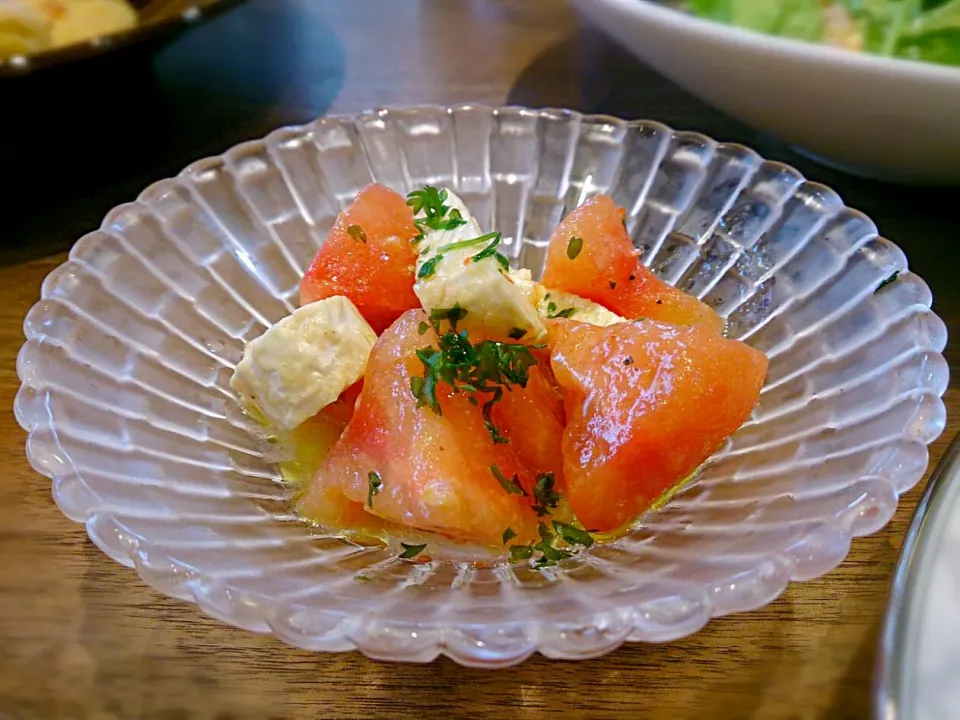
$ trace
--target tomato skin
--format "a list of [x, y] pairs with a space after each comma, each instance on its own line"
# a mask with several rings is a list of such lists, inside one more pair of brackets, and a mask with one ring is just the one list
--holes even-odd
[[646, 320], [599, 327], [560, 318], [549, 322], [552, 369], [564, 394], [567, 420], [562, 446], [565, 483], [571, 506], [586, 529], [601, 531], [615, 531], [634, 519], [661, 495], [691, 474], [748, 418], [758, 398], [768, 366], [767, 356], [743, 343], [723, 338], [704, 326], [678, 326]]
[[417, 251], [412, 239], [419, 233], [413, 222], [413, 212], [401, 195], [379, 184], [371, 184], [360, 191], [349, 207], [340, 214], [327, 238], [318, 251], [300, 284], [300, 305], [337, 295], [343, 295], [349, 298], [378, 335], [405, 311], [419, 307], [419, 302], [413, 290]]
[[[406, 312], [382, 334], [371, 354], [366, 376], [352, 417], [301, 500], [300, 510], [307, 516], [317, 515], [316, 505], [323, 502], [331, 488], [338, 488], [350, 502], [367, 504], [371, 472], [376, 472], [383, 484], [366, 509], [383, 520], [470, 541], [500, 546], [507, 527], [516, 532], [515, 544], [537, 541], [537, 518], [531, 497], [507, 492], [490, 470], [493, 464], [509, 479], [516, 475], [521, 486], [532, 489], [538, 469], [525, 467], [523, 457], [537, 457], [537, 448], [525, 456], [519, 449], [523, 438], [520, 432], [508, 443], [494, 443], [484, 424], [480, 405], [471, 404], [466, 393], [454, 393], [442, 382], [436, 391], [442, 412], [440, 416], [428, 407], [419, 407], [411, 391], [411, 377], [423, 376], [423, 366], [415, 351], [429, 345], [436, 346], [437, 337], [431, 327], [421, 334], [418, 329], [428, 318], [422, 310]], [[510, 393], [519, 393], [501, 411], [509, 415], [511, 402], [523, 403], [523, 388], [514, 387]], [[538, 379], [534, 393], [544, 390]], [[560, 437], [558, 431], [554, 446], [559, 449]]]
[[[546, 287], [572, 293], [599, 303], [613, 312], [630, 319], [647, 318], [678, 325], [703, 325], [719, 335], [724, 331], [724, 321], [707, 305], [661, 280], [641, 262], [623, 222], [624, 210], [616, 206], [609, 196], [599, 195], [589, 200], [568, 215], [555, 230], [551, 238], [542, 282]], [[570, 245], [572, 237], [583, 241], [577, 254]]]

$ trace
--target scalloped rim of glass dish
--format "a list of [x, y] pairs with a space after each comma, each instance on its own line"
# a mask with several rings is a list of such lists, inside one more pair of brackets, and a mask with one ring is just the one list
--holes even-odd
[[131, 46], [167, 32], [173, 32], [212, 18], [240, 4], [246, 0], [204, 0], [190, 6], [180, 13], [160, 20], [150, 21], [122, 32], [99, 36], [88, 40], [34, 53], [0, 57], [0, 78], [26, 76], [38, 71], [104, 55], [112, 51]]
[[[260, 604], [262, 598], [215, 579], [207, 580], [144, 538], [130, 531], [115, 517], [99, 512], [96, 499], [89, 494], [67, 510], [58, 495], [57, 479], [45, 457], [35, 452], [30, 441], [38, 430], [47, 430], [56, 442], [57, 432], [47, 413], [44, 424], [32, 422], [24, 407], [24, 390], [35, 389], [24, 383], [24, 371], [18, 356], [17, 370], [21, 385], [13, 406], [18, 423], [27, 431], [26, 456], [34, 470], [52, 480], [53, 499], [67, 517], [85, 524], [89, 539], [108, 556], [124, 566], [135, 569], [142, 581], [165, 595], [196, 603], [205, 614], [246, 630], [277, 635], [280, 640], [303, 649], [328, 652], [359, 650], [376, 659], [411, 662], [430, 662], [442, 654], [465, 666], [493, 668], [519, 664], [536, 652], [553, 659], [587, 659], [605, 655], [627, 642], [672, 642], [696, 633], [714, 617], [761, 608], [779, 597], [790, 583], [811, 580], [836, 568], [847, 556], [851, 539], [879, 531], [890, 518], [845, 518], [810, 530], [805, 540], [829, 536], [831, 542], [843, 541], [845, 552], [831, 554], [813, 567], [798, 567], [796, 559], [779, 552], [757, 561], [765, 567], [763, 590], [733, 609], [718, 608], [710, 597], [710, 589], [737, 582], [735, 577], [703, 587], [682, 616], [661, 624], [656, 601], [639, 607], [627, 600], [618, 609], [576, 616], [576, 621], [517, 620], [498, 625], [498, 631], [509, 636], [523, 635], [524, 644], [508, 654], [492, 649], [484, 656], [485, 642], [470, 634], [474, 627], [431, 622], [413, 625], [372, 618], [367, 628], [358, 616], [329, 618], [313, 634]], [[570, 109], [511, 106], [489, 106], [479, 103], [464, 103], [450, 106], [430, 105], [375, 107], [356, 114], [327, 115], [304, 125], [279, 127], [261, 139], [241, 143], [239, 147], [266, 147], [271, 143], [311, 132], [312, 126], [325, 121], [354, 123], [372, 118], [425, 111], [481, 110], [494, 114], [510, 111], [540, 117], [566, 117], [582, 122], [593, 122], [654, 129], [672, 134], [679, 132], [722, 149], [757, 154], [741, 144], [718, 142], [701, 133], [675, 130], [655, 120], [626, 120], [605, 114], [585, 114]], [[367, 651], [355, 640], [367, 631], [388, 633], [399, 643], [401, 636], [414, 647], [389, 657]], [[802, 174], [786, 164], [760, 158], [766, 165], [791, 172], [810, 186], [835, 194], [828, 187], [806, 180]], [[189, 174], [193, 169], [226, 160], [233, 148], [220, 155], [201, 159], [187, 166], [179, 176]], [[919, 481], [925, 470], [918, 470], [910, 481], [893, 490], [896, 499]], [[107, 545], [98, 530], [110, 528], [117, 536], [117, 545]], [[149, 185], [137, 198], [142, 198], [172, 179], [164, 179]], [[945, 387], [935, 391], [938, 411], [946, 413], [942, 400]], [[873, 227], [875, 239], [883, 239], [866, 215], [846, 207]], [[574, 641], [592, 634], [592, 641], [580, 648]], [[85, 247], [74, 246], [67, 261], [75, 259]], [[161, 573], [155, 561], [161, 557], [169, 561]], [[47, 287], [44, 283], [37, 307], [46, 299]], [[143, 556], [151, 557], [150, 568], [138, 561]], [[101, 228], [105, 228], [114, 210], [109, 211]], [[926, 287], [921, 278], [911, 274], [912, 280]], [[897, 272], [907, 272], [906, 258]], [[931, 309], [930, 315], [944, 325]]]
[[954, 506], [946, 500], [956, 496], [960, 499], [960, 434], [957, 434], [937, 466], [916, 508], [905, 538], [890, 589], [890, 596], [881, 634], [874, 680], [874, 719], [879, 720], [908, 720], [913, 707], [907, 686], [906, 674], [920, 650], [918, 625], [922, 608], [922, 597], [929, 586], [932, 558], [937, 539], [942, 537]]

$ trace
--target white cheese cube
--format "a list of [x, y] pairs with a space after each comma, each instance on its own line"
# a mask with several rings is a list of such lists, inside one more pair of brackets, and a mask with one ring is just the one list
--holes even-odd
[[270, 423], [282, 430], [291, 430], [337, 399], [340, 393], [363, 376], [371, 350], [378, 337], [350, 300], [340, 295], [314, 302], [298, 309], [248, 344], [231, 380], [231, 385], [239, 394], [244, 405], [259, 410]]

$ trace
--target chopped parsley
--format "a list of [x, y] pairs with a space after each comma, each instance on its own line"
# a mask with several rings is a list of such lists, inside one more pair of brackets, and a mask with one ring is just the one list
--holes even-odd
[[491, 400], [484, 404], [482, 410], [484, 418], [484, 425], [491, 437], [492, 441], [496, 444], [507, 444], [510, 442], [508, 438], [502, 434], [493, 422], [490, 416], [490, 411], [495, 400]]
[[539, 473], [536, 479], [534, 491], [534, 497], [538, 505], [545, 510], [556, 508], [561, 498], [559, 494], [555, 490], [555, 477], [553, 473]]
[[[500, 233], [496, 231], [470, 239], [464, 240], [451, 243], [441, 246], [437, 249], [437, 254], [456, 251], [482, 244], [492, 239], [494, 241], [491, 245], [495, 248], [500, 243]], [[481, 253], [485, 252], [490, 248], [485, 248]]]
[[[552, 301], [548, 303], [547, 308], [547, 313], [549, 314], [554, 313], [557, 309], [556, 303], [552, 302]], [[549, 298], [548, 294], [545, 298]]]
[[503, 271], [509, 270], [509, 260], [496, 250], [502, 241], [502, 236], [500, 232], [495, 232], [482, 237], [486, 238], [493, 234], [491, 243], [485, 248], [475, 255], [470, 258], [470, 262], [476, 262], [491, 256], [495, 258]]
[[415, 219], [414, 223], [419, 231], [414, 241], [422, 240], [426, 230], [452, 230], [466, 223], [461, 214], [456, 208], [450, 209], [445, 203], [447, 199], [447, 191], [438, 189], [432, 186], [426, 186], [422, 189], [413, 191], [407, 195], [407, 205], [411, 207], [415, 215], [422, 212], [425, 217]]
[[512, 478], [507, 478], [499, 469], [495, 464], [489, 466], [491, 472], [508, 494], [523, 495], [528, 495], [520, 485], [518, 475], [514, 474]]
[[363, 582], [372, 582], [371, 578], [367, 576], [362, 574], [359, 574], [355, 576], [355, 580]]
[[887, 286], [891, 284], [897, 280], [900, 274], [899, 270], [895, 271], [881, 282], [875, 291], [874, 295]]
[[466, 317], [467, 313], [466, 309], [460, 307], [459, 304], [455, 304], [452, 308], [434, 308], [430, 313], [429, 317], [430, 323], [436, 332], [440, 331], [440, 323], [445, 320], [449, 322], [452, 331], [456, 331], [457, 323]]
[[538, 568], [554, 566], [561, 560], [571, 558], [573, 553], [558, 549], [554, 547], [546, 541], [543, 541], [534, 546], [534, 549], [541, 552], [541, 557], [537, 559], [535, 566]]
[[436, 255], [429, 259], [422, 264], [417, 274], [417, 278], [422, 280], [433, 276], [436, 272], [438, 264], [442, 259], [442, 255]]
[[541, 541], [533, 546], [533, 550], [541, 552], [541, 556], [536, 560], [535, 567], [541, 568], [556, 565], [558, 561], [572, 557], [572, 553], [554, 547], [553, 543], [555, 539], [553, 534], [545, 524], [540, 523], [538, 528], [541, 537]]
[[550, 314], [548, 310], [547, 318], [550, 319], [561, 318], [565, 318], [569, 319], [576, 312], [576, 308], [570, 307]]
[[520, 340], [529, 332], [525, 329], [517, 327], [510, 330], [508, 337], [515, 340]]
[[570, 260], [576, 259], [582, 250], [583, 244], [583, 239], [579, 237], [573, 236], [569, 240], [566, 252], [567, 256]]
[[446, 190], [440, 191], [435, 187], [427, 185], [421, 189], [410, 192], [407, 196], [406, 204], [412, 208], [414, 214], [419, 214], [422, 210], [428, 218], [435, 217], [441, 217], [448, 211], [444, 203], [447, 197]]
[[[535, 568], [553, 567], [563, 560], [573, 557], [574, 552], [556, 547], [555, 541], [559, 538], [569, 545], [587, 548], [594, 544], [594, 540], [590, 532], [570, 524], [552, 521], [553, 531], [543, 522], [539, 523], [538, 528], [541, 540], [533, 545], [515, 545], [510, 548], [510, 561], [514, 563], [536, 557], [534, 564]], [[509, 535], [510, 539], [516, 535]], [[505, 531], [504, 538], [508, 537]]]
[[[494, 258], [504, 273], [510, 269], [509, 260], [496, 249], [503, 238], [500, 232], [493, 232], [470, 239], [455, 242], [440, 246], [433, 257], [423, 263], [417, 274], [417, 279], [426, 279], [434, 275], [439, 263], [447, 253], [461, 250], [476, 246], [491, 241], [486, 247], [476, 254], [468, 258], [468, 262], [476, 262], [490, 257]], [[421, 255], [428, 251], [424, 250]]]
[[510, 547], [510, 561], [515, 563], [525, 559], [530, 559], [533, 555], [534, 551], [533, 547], [526, 545], [515, 545]]
[[380, 475], [374, 471], [368, 472], [368, 487], [367, 506], [372, 509], [373, 497], [379, 493], [383, 483]]
[[445, 383], [456, 392], [465, 392], [471, 394], [490, 393], [483, 407], [484, 423], [496, 443], [508, 442], [495, 427], [490, 414], [494, 405], [502, 398], [504, 389], [515, 385], [525, 387], [529, 379], [529, 369], [537, 362], [528, 346], [485, 340], [475, 344], [470, 343], [466, 329], [456, 332], [451, 330], [440, 335], [437, 347], [429, 346], [415, 351], [424, 368], [424, 376], [411, 378], [411, 391], [417, 400], [417, 407], [428, 406], [439, 415], [443, 413], [436, 395], [439, 384]]
[[453, 208], [449, 212], [445, 221], [443, 221], [436, 223], [437, 227], [433, 229], [441, 230], [445, 230], [449, 231], [466, 224], [468, 222], [463, 219], [461, 212], [457, 209]]
[[352, 238], [365, 244], [367, 243], [367, 237], [365, 232], [360, 225], [353, 224], [347, 227], [346, 231]]
[[517, 534], [512, 528], [508, 527], [504, 531], [502, 535], [502, 544], [506, 545], [509, 541], [517, 536]]
[[401, 542], [403, 550], [398, 557], [404, 559], [410, 559], [415, 557], [425, 550], [428, 544], [424, 543], [419, 545], [411, 545]]
[[425, 334], [429, 329], [429, 325], [425, 322], [421, 321], [418, 326], [418, 334], [421, 335]]
[[563, 540], [571, 545], [580, 545], [586, 547], [592, 546], [594, 542], [593, 538], [590, 533], [582, 529], [569, 524], [553, 521], [553, 527], [556, 532]]

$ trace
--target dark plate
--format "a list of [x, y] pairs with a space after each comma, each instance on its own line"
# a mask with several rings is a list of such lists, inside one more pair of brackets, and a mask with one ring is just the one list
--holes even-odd
[[0, 77], [22, 76], [47, 68], [100, 56], [124, 48], [149, 42], [166, 42], [190, 26], [216, 15], [244, 1], [242, 0], [130, 0], [140, 15], [140, 21], [137, 27], [127, 31], [97, 38], [93, 40], [43, 52], [0, 59]]

